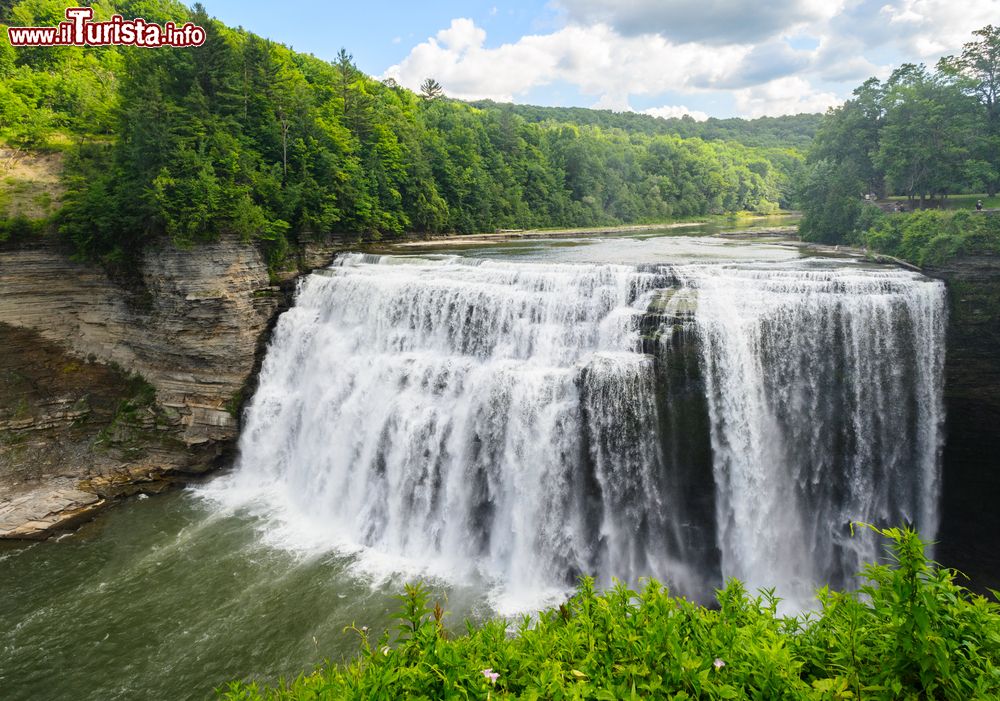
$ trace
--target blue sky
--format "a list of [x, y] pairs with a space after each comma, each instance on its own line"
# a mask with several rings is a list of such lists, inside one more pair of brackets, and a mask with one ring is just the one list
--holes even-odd
[[437, 78], [449, 96], [467, 99], [486, 98], [534, 104], [609, 108], [672, 116], [689, 112], [694, 118], [773, 115], [822, 110], [845, 99], [854, 87], [871, 75], [885, 77], [904, 61], [934, 63], [940, 55], [958, 52], [973, 30], [1000, 19], [1000, 0], [770, 0], [761, 4], [737, 0], [600, 0], [393, 2], [388, 1], [248, 3], [237, 0], [202, 0], [211, 16], [328, 60], [343, 47], [352, 53], [359, 68], [375, 77], [392, 77], [414, 90], [425, 77]]

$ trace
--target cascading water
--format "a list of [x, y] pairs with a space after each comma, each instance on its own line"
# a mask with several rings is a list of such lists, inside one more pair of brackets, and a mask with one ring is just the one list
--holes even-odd
[[863, 565], [881, 555], [871, 534], [851, 535], [851, 522], [915, 525], [926, 538], [933, 538], [937, 528], [938, 467], [941, 442], [945, 314], [943, 285], [898, 270], [834, 269], [783, 270], [721, 266], [679, 266], [674, 272], [699, 293], [697, 318], [709, 402], [722, 572], [740, 578], [752, 588], [777, 585], [784, 597], [807, 601], [817, 583], [846, 586]]
[[533, 607], [587, 572], [603, 583], [653, 576], [701, 599], [726, 576], [739, 576], [752, 585], [777, 585], [782, 594], [803, 598], [817, 581], [845, 581], [874, 546], [844, 534], [848, 521], [914, 522], [931, 536], [936, 526], [937, 460], [940, 429], [944, 299], [942, 286], [907, 272], [824, 266], [813, 269], [712, 265], [663, 267], [482, 261], [457, 257], [413, 258], [351, 254], [301, 283], [296, 304], [278, 322], [247, 417], [238, 469], [213, 493], [234, 504], [263, 503], [283, 523], [326, 544], [383, 554], [393, 567], [420, 565], [433, 572], [482, 576], [499, 591], [498, 609]]

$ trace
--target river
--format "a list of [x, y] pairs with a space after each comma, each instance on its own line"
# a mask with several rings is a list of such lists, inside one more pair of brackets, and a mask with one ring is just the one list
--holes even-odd
[[344, 627], [388, 628], [402, 583], [422, 578], [449, 610], [452, 627], [493, 614], [515, 615], [561, 599], [582, 572], [604, 583], [655, 576], [687, 596], [707, 602], [724, 577], [739, 576], [751, 586], [777, 586], [790, 611], [806, 608], [817, 584], [850, 585], [861, 563], [880, 555], [873, 538], [850, 534], [851, 520], [917, 524], [928, 538], [938, 527], [945, 311], [943, 286], [911, 272], [840, 258], [807, 258], [793, 245], [708, 238], [695, 229], [479, 245], [388, 247], [347, 255], [301, 282], [296, 305], [279, 320], [261, 373], [259, 390], [247, 410], [239, 460], [232, 471], [169, 496], [132, 500], [61, 540], [0, 549], [0, 685], [6, 698], [204, 698], [230, 678], [273, 680], [352, 655], [358, 636]]

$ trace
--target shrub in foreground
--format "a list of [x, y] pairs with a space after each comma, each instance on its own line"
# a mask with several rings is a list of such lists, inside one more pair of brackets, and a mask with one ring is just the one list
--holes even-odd
[[921, 539], [909, 529], [875, 529], [890, 541], [888, 564], [869, 564], [863, 574], [866, 584], [857, 592], [818, 591], [819, 611], [800, 617], [780, 617], [773, 591], [751, 596], [736, 579], [718, 592], [718, 609], [708, 609], [673, 596], [652, 580], [638, 594], [621, 585], [604, 594], [595, 592], [592, 580], [584, 579], [571, 600], [512, 627], [506, 620], [493, 620], [451, 639], [443, 628], [441, 607], [429, 608], [426, 591], [419, 585], [406, 588], [396, 637], [386, 632], [376, 641], [363, 629], [359, 656], [348, 665], [331, 665], [273, 689], [235, 681], [220, 693], [224, 699], [734, 699], [1000, 699], [1000, 606], [957, 585], [954, 572], [928, 562]]

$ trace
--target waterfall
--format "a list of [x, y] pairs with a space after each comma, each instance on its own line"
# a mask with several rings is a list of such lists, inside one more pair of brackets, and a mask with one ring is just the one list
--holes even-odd
[[475, 260], [454, 256], [403, 257], [350, 254], [300, 282], [295, 305], [278, 321], [246, 419], [237, 470], [212, 491], [221, 500], [263, 508], [276, 525], [339, 547], [380, 554], [393, 567], [416, 566], [452, 576], [482, 578], [497, 594], [498, 608], [524, 609], [568, 588], [580, 574], [593, 574], [601, 584], [652, 576], [691, 596], [705, 599], [724, 576], [740, 576], [752, 586], [774, 585], [795, 599], [819, 582], [846, 581], [874, 546], [844, 532], [850, 520], [917, 524], [930, 536], [936, 527], [944, 308], [942, 286], [905, 271], [823, 266], [801, 270], [771, 265], [632, 266]]
[[928, 540], [936, 535], [941, 440], [945, 313], [943, 285], [904, 271], [851, 268], [788, 270], [721, 265], [677, 267], [676, 274], [699, 294], [697, 318], [710, 411], [718, 529], [723, 573], [740, 578], [752, 588], [777, 585], [784, 596], [807, 601], [818, 581], [837, 587], [848, 585], [864, 563], [880, 557], [877, 540], [870, 534], [851, 535], [851, 521], [888, 525], [914, 524]]

